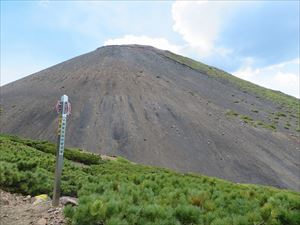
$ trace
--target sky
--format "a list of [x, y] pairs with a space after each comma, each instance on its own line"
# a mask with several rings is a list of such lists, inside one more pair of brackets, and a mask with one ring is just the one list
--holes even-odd
[[120, 44], [144, 44], [172, 51], [227, 71], [241, 78], [271, 89], [278, 90], [299, 98], [299, 73], [300, 61], [299, 57], [300, 9], [299, 1], [45, 1], [7, 1], [1, 0], [1, 86], [13, 81], [74, 57], [88, 52], [105, 45]]

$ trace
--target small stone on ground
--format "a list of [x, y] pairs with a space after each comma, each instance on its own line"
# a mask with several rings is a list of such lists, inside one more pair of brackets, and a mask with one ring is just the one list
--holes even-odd
[[49, 200], [33, 204], [34, 198], [30, 196], [23, 196], [19, 194], [11, 193], [1, 190], [0, 191], [0, 224], [7, 225], [65, 225], [66, 221], [63, 215], [63, 207], [61, 204], [58, 208], [53, 208], [52, 205], [51, 200]]

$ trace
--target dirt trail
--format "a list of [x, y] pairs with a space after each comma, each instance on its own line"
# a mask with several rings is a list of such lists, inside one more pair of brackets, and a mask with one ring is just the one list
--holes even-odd
[[51, 205], [51, 201], [34, 202], [34, 198], [30, 196], [23, 196], [18, 194], [14, 194], [1, 190], [0, 191], [0, 225], [61, 225], [66, 224], [65, 220], [63, 216], [63, 210], [62, 206], [54, 209]]

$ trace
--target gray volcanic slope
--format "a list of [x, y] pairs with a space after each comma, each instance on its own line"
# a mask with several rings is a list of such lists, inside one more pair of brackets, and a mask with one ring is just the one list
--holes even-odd
[[[66, 145], [83, 148], [96, 153], [125, 156], [131, 161], [170, 168], [185, 172], [190, 171], [227, 179], [237, 182], [258, 183], [299, 190], [299, 141], [296, 130], [297, 118], [292, 111], [284, 111], [281, 105], [250, 91], [246, 91], [228, 80], [226, 76], [218, 77], [206, 74], [179, 60], [180, 56], [148, 46], [128, 45], [102, 47], [90, 53], [77, 57], [1, 87], [1, 132], [39, 139], [56, 140], [57, 116], [53, 106], [62, 94], [67, 94], [72, 104], [72, 112], [67, 129]], [[262, 125], [270, 122], [272, 115], [279, 115], [274, 118], [276, 130], [268, 129], [263, 126], [253, 126], [253, 121], [263, 121]], [[292, 97], [277, 93], [279, 95], [295, 101]], [[230, 115], [235, 111], [244, 116]], [[220, 71], [212, 67], [207, 67], [213, 71]]]

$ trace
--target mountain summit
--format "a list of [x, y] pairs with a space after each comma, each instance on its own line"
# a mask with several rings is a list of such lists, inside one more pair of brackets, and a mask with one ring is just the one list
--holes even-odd
[[56, 141], [57, 115], [54, 109], [55, 104], [62, 94], [67, 94], [72, 104], [72, 113], [68, 123], [66, 139], [67, 146], [73, 146], [91, 150], [96, 153], [111, 155], [120, 155], [136, 162], [170, 168], [185, 172], [190, 171], [227, 179], [234, 181], [272, 185], [278, 187], [300, 190], [299, 173], [299, 144], [297, 123], [299, 116], [297, 107], [299, 100], [281, 93], [263, 88], [237, 78], [225, 72], [185, 57], [148, 46], [130, 45], [106, 46], [64, 62], [1, 87], [1, 132], [52, 141]]

